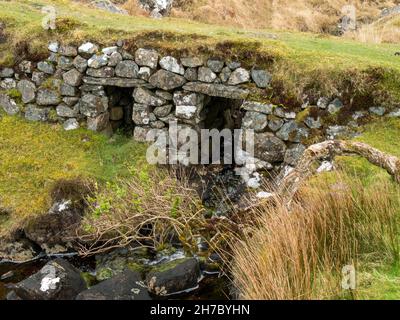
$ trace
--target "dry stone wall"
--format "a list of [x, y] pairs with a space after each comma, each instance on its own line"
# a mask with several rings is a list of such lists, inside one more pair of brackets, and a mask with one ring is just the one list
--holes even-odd
[[[348, 115], [346, 125], [335, 125], [331, 120], [345, 108], [340, 99], [321, 97], [315, 105], [304, 104], [300, 110], [247, 100], [253, 90], [263, 90], [269, 87], [272, 76], [268, 71], [255, 68], [248, 70], [242, 67], [240, 61], [224, 61], [216, 58], [162, 56], [155, 50], [143, 47], [132, 53], [123, 50], [123, 42], [119, 41], [117, 45], [101, 49], [97, 44], [87, 42], [77, 47], [51, 42], [48, 47], [49, 55], [47, 60], [36, 63], [24, 61], [14, 68], [0, 68], [0, 105], [5, 112], [11, 115], [21, 114], [29, 121], [41, 121], [60, 122], [67, 131], [84, 126], [91, 130], [110, 134], [122, 124], [132, 126], [134, 140], [144, 141], [150, 129], [166, 131], [171, 120], [176, 120], [181, 128], [220, 128], [224, 126], [231, 128], [253, 129], [255, 133], [256, 156], [263, 161], [266, 167], [271, 168], [284, 162], [288, 165], [294, 165], [309, 141], [336, 137], [351, 132], [363, 118], [373, 115], [399, 117], [400, 110], [390, 110], [374, 105], [368, 110], [354, 112]], [[214, 122], [210, 121], [210, 114], [214, 117]], [[218, 112], [218, 108], [224, 108], [223, 112]]]

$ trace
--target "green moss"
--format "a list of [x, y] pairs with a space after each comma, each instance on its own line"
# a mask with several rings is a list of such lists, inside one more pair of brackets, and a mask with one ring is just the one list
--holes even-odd
[[91, 274], [92, 273], [86, 272], [81, 272], [80, 274], [82, 278], [85, 282], [87, 288], [89, 288], [91, 287], [97, 283], [96, 277]]
[[102, 268], [96, 272], [96, 280], [101, 281], [107, 280], [115, 275], [113, 271], [109, 268]]
[[11, 218], [1, 225], [0, 233], [10, 231], [10, 228], [18, 226], [26, 217], [46, 212], [50, 204], [50, 192], [56, 181], [78, 178], [83, 179], [96, 180], [101, 184], [113, 180], [117, 177], [129, 177], [132, 173], [132, 168], [140, 172], [142, 168], [149, 168], [145, 157], [147, 146], [143, 144], [137, 143], [130, 138], [119, 136], [109, 139], [102, 135], [83, 129], [71, 131], [64, 131], [61, 125], [51, 125], [27, 121], [19, 117], [3, 115], [0, 120], [0, 207], [10, 208], [12, 212]]
[[297, 119], [295, 119], [297, 123], [301, 123], [305, 121], [304, 120], [310, 115], [310, 108], [307, 108], [301, 111], [302, 112], [297, 113], [296, 118]]

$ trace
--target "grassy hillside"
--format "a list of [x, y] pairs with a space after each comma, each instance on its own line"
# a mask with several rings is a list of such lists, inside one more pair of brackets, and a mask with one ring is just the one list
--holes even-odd
[[[192, 54], [207, 56], [220, 56], [243, 61], [246, 67], [257, 65], [266, 68], [274, 74], [271, 90], [260, 93], [259, 99], [268, 99], [272, 96], [275, 103], [283, 103], [289, 105], [301, 105], [304, 95], [315, 97], [323, 95], [332, 96], [347, 92], [348, 96], [344, 97], [345, 103], [356, 103], [357, 107], [374, 104], [383, 104], [389, 107], [400, 103], [400, 57], [393, 55], [399, 48], [392, 44], [368, 44], [325, 35], [308, 33], [277, 31], [266, 29], [244, 29], [199, 23], [184, 19], [168, 18], [156, 20], [140, 16], [121, 16], [91, 8], [83, 4], [64, 0], [49, 1], [43, 0], [13, 1], [1, 1], [0, 19], [5, 25], [5, 42], [0, 45], [0, 65], [13, 65], [26, 58], [36, 60], [44, 59], [47, 55], [46, 48], [47, 41], [56, 39], [77, 44], [85, 40], [93, 40], [105, 45], [112, 44], [117, 39], [126, 39], [126, 49], [133, 52], [137, 47], [149, 45], [158, 48], [161, 52], [174, 54], [182, 56]], [[42, 30], [41, 21], [44, 16], [41, 12], [42, 7], [49, 4], [55, 6], [57, 11], [57, 29], [53, 31]]]

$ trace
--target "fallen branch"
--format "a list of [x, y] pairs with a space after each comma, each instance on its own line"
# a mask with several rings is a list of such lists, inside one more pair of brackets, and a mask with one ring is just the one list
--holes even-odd
[[400, 184], [400, 159], [392, 155], [383, 152], [364, 143], [351, 141], [333, 140], [315, 144], [306, 149], [299, 161], [295, 169], [281, 180], [278, 187], [278, 194], [286, 200], [290, 202], [304, 181], [314, 174], [312, 165], [316, 161], [328, 158], [332, 159], [338, 155], [357, 155], [362, 157], [369, 161], [372, 164], [384, 169], [393, 177], [396, 182]]

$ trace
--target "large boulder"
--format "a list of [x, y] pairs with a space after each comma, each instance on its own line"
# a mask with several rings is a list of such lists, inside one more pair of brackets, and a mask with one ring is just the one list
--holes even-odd
[[265, 114], [257, 112], [249, 111], [247, 111], [242, 121], [242, 127], [245, 129], [252, 129], [256, 132], [263, 132], [267, 128], [268, 122], [268, 116]]
[[200, 67], [198, 70], [198, 80], [202, 82], [211, 83], [215, 81], [217, 77], [217, 76], [210, 68], [206, 67]]
[[47, 214], [41, 215], [30, 221], [24, 230], [27, 237], [39, 245], [46, 250], [56, 246], [62, 246], [66, 245], [76, 236], [75, 232], [80, 223], [82, 216], [82, 207], [71, 200], [58, 200], [53, 205]]
[[36, 105], [30, 104], [26, 106], [25, 114], [25, 118], [30, 121], [39, 121], [44, 122], [48, 120], [50, 111], [50, 108], [44, 107], [37, 107]]
[[232, 73], [228, 81], [228, 84], [231, 85], [238, 85], [244, 83], [246, 83], [250, 81], [250, 75], [248, 71], [246, 69], [242, 68], [239, 68], [232, 72]]
[[188, 57], [184, 58], [181, 58], [181, 62], [183, 65], [183, 66], [191, 68], [196, 68], [202, 66], [203, 66], [204, 62], [203, 61], [200, 57]]
[[107, 55], [103, 54], [94, 54], [88, 61], [88, 67], [96, 69], [106, 66], [108, 64], [108, 60], [109, 58]]
[[139, 87], [135, 89], [133, 93], [133, 97], [137, 103], [151, 106], [158, 107], [164, 105], [167, 101], [164, 99], [158, 96], [154, 93], [148, 89]]
[[78, 49], [79, 54], [84, 57], [87, 58], [88, 58], [92, 57], [95, 53], [99, 51], [99, 49], [97, 45], [90, 42], [85, 42], [87, 43], [83, 43]]
[[101, 10], [107, 11], [111, 13], [127, 15], [128, 13], [126, 10], [121, 8], [116, 5], [111, 1], [107, 0], [93, 0], [95, 1], [91, 1], [91, 5]]
[[213, 72], [217, 73], [221, 72], [224, 66], [224, 61], [222, 61], [218, 59], [209, 59], [207, 62], [208, 69], [209, 67]]
[[158, 65], [159, 54], [155, 50], [139, 48], [135, 53], [135, 62], [140, 66], [146, 66], [152, 69], [156, 69]]
[[17, 87], [18, 91], [22, 94], [21, 95], [22, 102], [26, 104], [34, 101], [36, 96], [36, 87], [34, 83], [28, 80], [22, 80], [18, 82]]
[[95, 117], [101, 113], [105, 112], [108, 108], [108, 101], [107, 97], [101, 97], [91, 94], [86, 94], [81, 98], [80, 103], [80, 113], [88, 117]]
[[159, 70], [149, 78], [149, 83], [155, 87], [165, 90], [172, 90], [181, 87], [186, 83], [186, 79], [182, 76], [165, 70]]
[[48, 263], [38, 272], [26, 279], [16, 284], [10, 285], [8, 286], [15, 292], [16, 296], [24, 300], [74, 300], [79, 293], [86, 289], [85, 281], [81, 277], [79, 271], [74, 268], [70, 263], [60, 258]]
[[71, 70], [63, 74], [63, 79], [66, 84], [71, 86], [76, 87], [80, 85], [81, 84], [83, 75], [78, 70], [74, 69]]
[[73, 63], [73, 65], [79, 72], [84, 73], [86, 70], [88, 66], [88, 61], [82, 57], [80, 56], [76, 56], [78, 57], [75, 57], [72, 63]]
[[129, 60], [125, 60], [118, 63], [115, 69], [115, 72], [116, 76], [126, 78], [137, 78], [138, 76], [139, 68], [137, 64], [133, 61]]
[[151, 300], [148, 291], [142, 281], [140, 273], [129, 270], [125, 270], [125, 271], [82, 292], [76, 297], [76, 300]]
[[177, 59], [171, 56], [165, 56], [167, 57], [163, 57], [159, 62], [160, 66], [165, 70], [182, 75], [184, 75], [184, 73], [185, 71], [183, 66], [179, 63]]
[[20, 109], [16, 102], [7, 95], [5, 94], [0, 94], [0, 107], [2, 107], [5, 112], [10, 115], [14, 115], [18, 113], [20, 110]]
[[156, 295], [163, 296], [174, 294], [197, 287], [199, 279], [201, 275], [198, 261], [194, 258], [185, 258], [165, 263], [157, 266], [150, 272], [146, 275], [146, 281], [149, 291]]
[[259, 88], [267, 88], [272, 78], [271, 74], [264, 70], [260, 70], [254, 69], [251, 72], [251, 76], [253, 80]]
[[264, 161], [271, 163], [281, 162], [284, 160], [286, 149], [286, 144], [281, 140], [272, 134], [272, 133], [267, 132], [263, 133], [256, 133], [254, 136], [254, 143], [255, 157]]
[[61, 102], [61, 98], [60, 94], [56, 91], [51, 89], [43, 88], [39, 88], [37, 94], [36, 101], [38, 105], [42, 106], [46, 106], [57, 105]]
[[54, 74], [55, 70], [55, 68], [53, 64], [49, 62], [45, 61], [42, 61], [37, 64], [37, 69], [40, 71], [50, 75]]
[[100, 114], [95, 117], [88, 117], [87, 120], [87, 129], [93, 131], [99, 132], [104, 130], [108, 127], [110, 123], [109, 114], [110, 113], [106, 112], [101, 114]]

